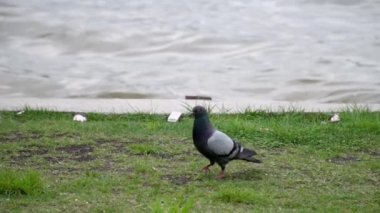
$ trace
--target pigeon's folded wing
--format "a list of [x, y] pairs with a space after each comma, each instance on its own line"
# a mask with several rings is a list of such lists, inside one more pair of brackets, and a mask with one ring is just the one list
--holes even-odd
[[217, 155], [226, 155], [230, 154], [230, 153], [234, 147], [234, 143], [232, 139], [228, 136], [222, 132], [216, 130], [208, 140], [207, 145], [209, 150], [216, 154]]

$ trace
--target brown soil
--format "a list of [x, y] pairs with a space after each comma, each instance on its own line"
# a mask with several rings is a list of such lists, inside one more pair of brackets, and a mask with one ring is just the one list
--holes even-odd
[[44, 159], [49, 162], [54, 163], [58, 163], [63, 161], [66, 159], [63, 157], [59, 157], [45, 156]]
[[82, 144], [78, 145], [71, 145], [59, 148], [57, 150], [72, 154], [76, 155], [76, 154], [80, 155], [81, 154], [85, 154], [89, 153], [93, 151], [93, 148], [87, 144]]
[[228, 172], [228, 167], [226, 170], [226, 179], [239, 180], [250, 180], [252, 181], [257, 180], [261, 180], [263, 176], [262, 171], [254, 168], [248, 168], [244, 170], [241, 170], [237, 172], [231, 173]]
[[375, 150], [363, 149], [362, 152], [367, 154], [373, 157], [380, 157], [380, 152], [379, 152]]
[[79, 134], [71, 133], [64, 132], [62, 133], [55, 133], [48, 136], [50, 138], [56, 138], [54, 139], [61, 138], [75, 138], [79, 137]]
[[80, 162], [86, 162], [91, 161], [95, 159], [95, 157], [90, 155], [81, 155], [76, 157], [70, 158], [73, 160]]
[[151, 152], [153, 153], [140, 153], [134, 154], [130, 153], [131, 155], [142, 156], [151, 156], [157, 158], [167, 159], [171, 159], [175, 156], [172, 154], [167, 153], [163, 153], [159, 152], [161, 153]]
[[100, 147], [111, 146], [113, 152], [117, 152], [118, 153], [123, 152], [125, 151], [125, 147], [126, 143], [119, 140], [113, 139], [99, 139], [95, 140], [96, 144]]
[[36, 133], [27, 133], [27, 134], [19, 132], [13, 132], [11, 133], [0, 135], [0, 143], [5, 143], [18, 142], [22, 140], [25, 140], [38, 139], [42, 137], [42, 134]]
[[86, 144], [82, 144], [78, 145], [71, 145], [63, 147], [57, 149], [58, 151], [65, 152], [72, 155], [73, 156], [69, 158], [72, 160], [74, 160], [80, 162], [85, 162], [90, 161], [95, 159], [95, 157], [91, 156], [91, 152], [93, 152], [93, 148], [90, 145]]
[[25, 160], [35, 155], [44, 155], [48, 153], [48, 150], [45, 148], [38, 146], [30, 146], [26, 148], [18, 151], [18, 153], [16, 156], [12, 156], [11, 159], [15, 162], [17, 162]]
[[193, 177], [190, 175], [182, 176], [184, 175], [166, 175], [162, 176], [162, 179], [167, 180], [173, 184], [181, 186], [182, 185], [184, 185], [192, 181], [193, 181]]
[[334, 157], [330, 159], [328, 159], [328, 162], [332, 162], [333, 163], [342, 165], [351, 163], [359, 161], [360, 159], [357, 158], [353, 156], [347, 156], [343, 157], [337, 156], [338, 157]]

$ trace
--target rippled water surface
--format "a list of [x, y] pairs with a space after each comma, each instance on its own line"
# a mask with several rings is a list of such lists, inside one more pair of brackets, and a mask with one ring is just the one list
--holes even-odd
[[0, 97], [83, 97], [106, 98], [181, 98], [187, 95], [207, 95], [217, 99], [246, 98], [255, 100], [304, 101], [350, 103], [380, 103], [380, 1], [376, 0], [175, 0], [96, 0], [0, 0]]

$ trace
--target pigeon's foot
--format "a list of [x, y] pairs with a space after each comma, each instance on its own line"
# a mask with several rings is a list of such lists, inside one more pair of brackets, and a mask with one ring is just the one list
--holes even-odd
[[220, 180], [223, 180], [225, 177], [224, 171], [221, 171], [217, 177], [216, 178]]
[[210, 165], [205, 166], [203, 169], [202, 167], [202, 171], [206, 173], [210, 173], [210, 168], [209, 170]]

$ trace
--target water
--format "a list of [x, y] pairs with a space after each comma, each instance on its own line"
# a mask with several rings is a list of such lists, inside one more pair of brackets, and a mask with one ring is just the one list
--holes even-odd
[[19, 97], [67, 98], [78, 97], [101, 98], [182, 98], [186, 95], [205, 95], [221, 100], [238, 98], [271, 101], [307, 101], [327, 103], [380, 103], [380, 0], [196, 0], [192, 1], [180, 0], [80, 0], [0, 0], [0, 98]]

